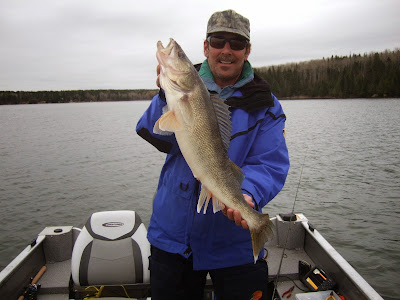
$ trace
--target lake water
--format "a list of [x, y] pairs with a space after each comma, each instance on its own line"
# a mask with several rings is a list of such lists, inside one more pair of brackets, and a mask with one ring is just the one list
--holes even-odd
[[[147, 227], [150, 218], [153, 196], [157, 185], [158, 177], [165, 156], [137, 136], [135, 129], [137, 121], [148, 105], [147, 101], [133, 102], [48, 104], [34, 105], [0, 106], [0, 269], [4, 268], [45, 226], [70, 225], [82, 227], [92, 212], [103, 210], [134, 209], [139, 213]], [[284, 190], [264, 209], [269, 213], [291, 212], [293, 205], [295, 212], [302, 212], [325, 237], [385, 299], [400, 299], [399, 273], [400, 267], [400, 121], [400, 99], [355, 100], [309, 100], [281, 101], [288, 119], [286, 123], [286, 136], [291, 158], [291, 167]], [[301, 170], [303, 176], [299, 185]]]

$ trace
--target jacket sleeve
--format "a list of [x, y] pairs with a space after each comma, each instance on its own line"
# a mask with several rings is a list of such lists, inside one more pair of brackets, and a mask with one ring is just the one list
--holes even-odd
[[286, 117], [278, 100], [273, 96], [275, 105], [268, 110], [264, 119], [246, 158], [242, 166], [245, 177], [242, 186], [243, 192], [252, 196], [253, 200], [256, 204], [256, 209], [260, 211], [263, 207], [279, 193], [283, 187], [286, 179], [289, 168], [289, 157], [284, 134]]
[[136, 130], [139, 136], [146, 140], [160, 151], [166, 153], [171, 153], [172, 150], [177, 148], [178, 146], [174, 135], [160, 135], [153, 133], [153, 128], [156, 122], [160, 117], [163, 113], [163, 109], [167, 104], [163, 95], [162, 89], [158, 94], [154, 96], [149, 106], [137, 123]]

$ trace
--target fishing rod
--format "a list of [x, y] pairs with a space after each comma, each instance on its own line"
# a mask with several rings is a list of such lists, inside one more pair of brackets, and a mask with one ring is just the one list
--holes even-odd
[[[272, 300], [276, 300], [275, 295], [277, 288], [279, 278], [282, 265], [283, 259], [285, 255], [285, 251], [287, 246], [288, 238], [290, 234], [291, 226], [288, 226], [288, 228], [284, 245], [279, 265], [274, 286], [274, 290], [272, 296]], [[305, 161], [307, 155], [307, 151], [304, 156], [303, 161], [301, 166], [301, 170], [297, 187], [293, 204], [291, 214], [294, 215], [294, 211], [297, 198], [300, 185], [302, 177]], [[292, 219], [289, 220], [292, 221]]]

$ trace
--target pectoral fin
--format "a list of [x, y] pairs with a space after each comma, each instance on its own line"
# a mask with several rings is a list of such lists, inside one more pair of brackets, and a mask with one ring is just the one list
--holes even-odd
[[173, 111], [169, 111], [165, 113], [164, 113], [157, 121], [154, 126], [153, 131], [154, 133], [162, 135], [170, 135], [180, 129], [181, 126], [177, 120]]

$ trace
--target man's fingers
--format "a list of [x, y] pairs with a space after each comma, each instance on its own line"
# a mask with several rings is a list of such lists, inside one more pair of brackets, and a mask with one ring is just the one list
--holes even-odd
[[233, 210], [233, 218], [235, 222], [236, 225], [241, 226], [241, 223], [242, 219], [240, 211], [235, 210], [234, 212]]
[[249, 228], [249, 227], [246, 220], [243, 219], [241, 222], [241, 225], [243, 228], [248, 230]]
[[[249, 227], [246, 220], [242, 219], [240, 211], [236, 210], [234, 210], [225, 206], [225, 207], [226, 208], [222, 209], [222, 213], [229, 219], [232, 221], [234, 221], [237, 226], [240, 226], [244, 228], [245, 229], [249, 229]], [[253, 209], [255, 205], [251, 197], [245, 194], [243, 194], [245, 200]]]
[[234, 221], [234, 210], [230, 208], [228, 208], [226, 212], [226, 216], [231, 220]]
[[253, 209], [255, 205], [254, 204], [254, 203], [252, 199], [253, 198], [246, 194], [243, 194], [244, 198], [249, 205], [250, 205]]

